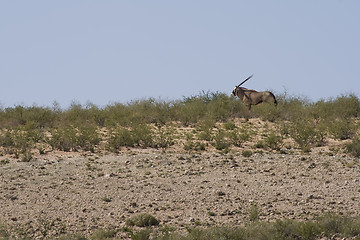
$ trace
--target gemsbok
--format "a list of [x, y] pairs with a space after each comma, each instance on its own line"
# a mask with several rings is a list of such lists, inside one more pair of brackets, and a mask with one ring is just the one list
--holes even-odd
[[274, 94], [268, 91], [260, 92], [258, 92], [254, 90], [245, 88], [240, 86], [251, 78], [254, 75], [251, 75], [241, 83], [235, 87], [231, 94], [234, 96], [238, 96], [248, 107], [250, 111], [252, 105], [256, 105], [261, 103], [264, 102], [272, 103], [276, 105], [277, 105], [277, 102], [275, 97]]

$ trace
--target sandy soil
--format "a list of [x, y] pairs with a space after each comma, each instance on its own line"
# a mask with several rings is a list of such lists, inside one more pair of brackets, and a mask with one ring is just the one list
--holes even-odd
[[266, 154], [257, 153], [249, 157], [244, 157], [239, 153], [223, 155], [216, 153], [191, 154], [187, 153], [163, 153], [159, 151], [144, 151], [128, 151], [118, 155], [108, 154], [103, 156], [77, 153], [41, 155], [29, 162], [21, 162], [17, 160], [1, 157], [0, 176], [0, 223], [16, 230], [21, 234], [27, 234], [38, 239], [63, 233], [80, 233], [87, 234], [99, 228], [121, 228], [131, 216], [141, 213], [149, 213], [156, 217], [163, 225], [175, 226], [179, 231], [187, 226], [202, 225], [240, 225], [249, 221], [249, 212], [252, 206], [256, 205], [260, 213], [260, 219], [273, 220], [281, 218], [309, 219], [327, 212], [334, 212], [355, 215], [360, 214], [360, 165], [358, 160], [345, 155], [326, 156]]

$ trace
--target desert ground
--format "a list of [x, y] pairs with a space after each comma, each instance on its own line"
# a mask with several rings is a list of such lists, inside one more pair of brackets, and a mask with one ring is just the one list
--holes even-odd
[[[332, 156], [314, 153], [308, 154], [283, 154], [267, 152], [254, 154], [246, 158], [240, 152], [232, 151], [226, 154], [215, 151], [191, 152], [182, 151], [145, 149], [125, 149], [118, 153], [93, 154], [88, 152], [76, 153], [53, 152], [36, 156], [30, 162], [23, 162], [5, 155], [0, 157], [0, 223], [20, 235], [26, 235], [38, 240], [67, 233], [89, 234], [97, 229], [118, 229], [124, 227], [127, 219], [139, 213], [148, 213], [160, 220], [160, 226], [172, 226], [179, 232], [190, 226], [202, 226], [243, 225], [251, 220], [251, 211], [257, 210], [260, 220], [270, 221], [287, 218], [305, 220], [330, 212], [353, 215], [360, 215], [360, 160], [341, 153]], [[129, 238], [129, 234], [119, 232], [119, 238]]]

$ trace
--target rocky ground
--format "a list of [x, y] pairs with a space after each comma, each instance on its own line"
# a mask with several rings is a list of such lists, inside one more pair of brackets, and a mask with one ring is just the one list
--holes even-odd
[[179, 151], [127, 150], [118, 154], [51, 153], [37, 156], [29, 162], [22, 162], [6, 156], [0, 157], [0, 223], [18, 233], [40, 239], [64, 233], [75, 233], [87, 234], [99, 228], [122, 228], [128, 218], [140, 213], [148, 213], [159, 219], [161, 225], [173, 226], [180, 231], [188, 226], [202, 225], [206, 226], [221, 225], [241, 225], [258, 216], [264, 220], [271, 220], [287, 218], [300, 219], [310, 219], [328, 212], [342, 213], [352, 215], [360, 215], [360, 167], [359, 160], [343, 154], [333, 156], [313, 155], [256, 153], [247, 158], [236, 152], [222, 154], [215, 152], [189, 153]]

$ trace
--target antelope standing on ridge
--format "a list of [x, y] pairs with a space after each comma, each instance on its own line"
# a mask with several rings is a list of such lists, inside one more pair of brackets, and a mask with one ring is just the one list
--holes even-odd
[[250, 111], [252, 105], [256, 105], [261, 103], [264, 102], [272, 103], [276, 105], [277, 105], [277, 102], [275, 97], [274, 94], [268, 91], [260, 92], [258, 92], [254, 90], [245, 88], [240, 86], [251, 78], [254, 75], [251, 75], [241, 83], [235, 87], [231, 94], [234, 96], [238, 96], [248, 107]]

